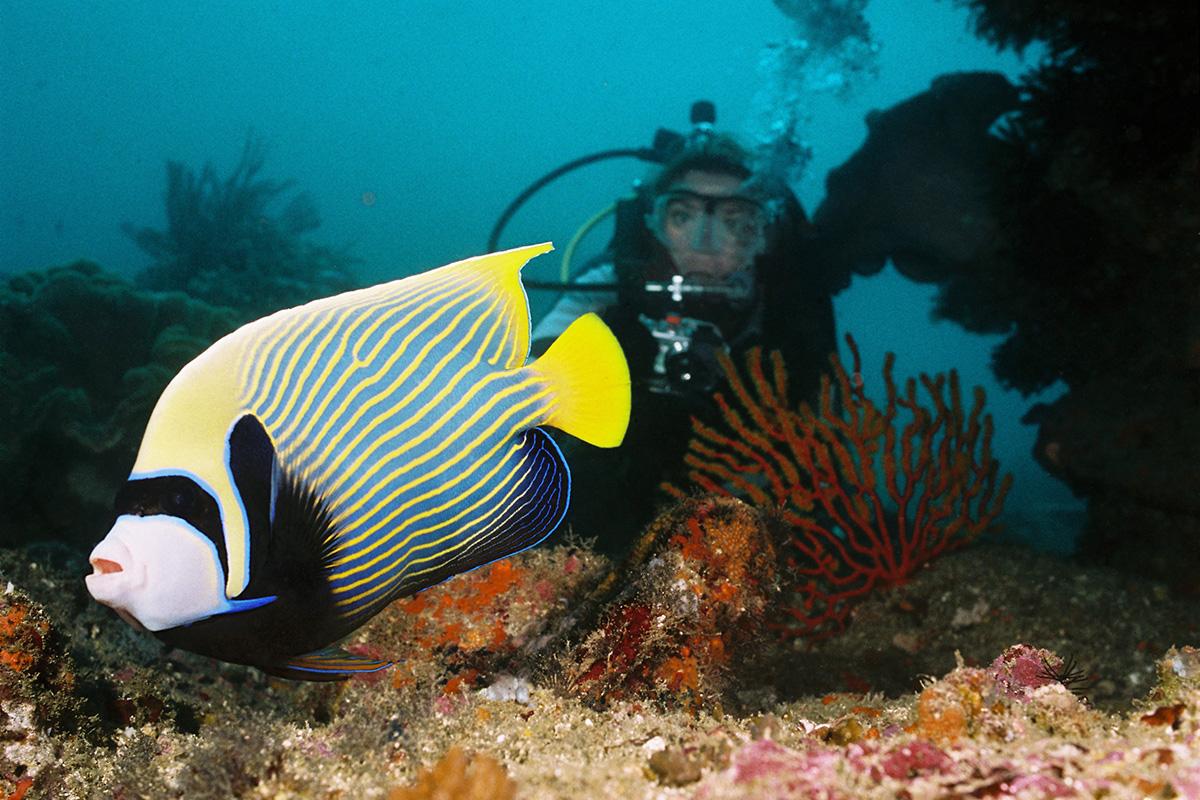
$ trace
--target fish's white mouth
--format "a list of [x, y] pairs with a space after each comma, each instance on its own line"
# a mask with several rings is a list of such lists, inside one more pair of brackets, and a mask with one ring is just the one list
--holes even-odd
[[123, 567], [118, 563], [108, 559], [94, 557], [89, 561], [95, 571], [94, 574], [109, 574], [123, 571]]
[[85, 577], [86, 588], [96, 601], [113, 609], [130, 623], [151, 631], [159, 631], [203, 619], [230, 608], [223, 591], [224, 581], [216, 548], [212, 541], [182, 519], [163, 514], [146, 516], [120, 515], [107, 535], [91, 552], [89, 559], [93, 572]]
[[85, 577], [85, 582], [90, 593], [99, 602], [110, 605], [130, 588], [134, 577], [131, 573], [134, 564], [132, 555], [127, 545], [118, 537], [110, 535], [96, 545], [88, 559], [94, 571]]
[[110, 535], [96, 545], [89, 557], [89, 562], [94, 570], [93, 575], [100, 574], [107, 574], [124, 572], [131, 563], [132, 555], [128, 547], [120, 538]]

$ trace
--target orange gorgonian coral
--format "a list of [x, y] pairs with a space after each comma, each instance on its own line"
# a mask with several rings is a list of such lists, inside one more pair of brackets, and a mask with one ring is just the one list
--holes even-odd
[[[786, 610], [795, 619], [786, 626], [789, 633], [811, 637], [827, 636], [841, 629], [853, 602], [876, 587], [904, 582], [921, 564], [972, 541], [992, 523], [1001, 510], [1012, 480], [1011, 473], [998, 480], [998, 462], [991, 456], [992, 420], [983, 410], [986, 394], [976, 386], [971, 411], [964, 412], [957, 373], [919, 376], [932, 408], [918, 401], [917, 379], [908, 379], [901, 392], [892, 377], [895, 355], [888, 352], [883, 367], [887, 403], [881, 408], [864, 394], [859, 354], [853, 338], [846, 335], [854, 366], [849, 374], [836, 355], [831, 356], [832, 375], [822, 376], [819, 410], [803, 403], [793, 409], [787, 397], [787, 371], [778, 352], [771, 353], [769, 376], [759, 348], [747, 352], [745, 379], [727, 355], [721, 361], [733, 400], [720, 392], [715, 398], [727, 432], [693, 419], [694, 436], [685, 459], [692, 483], [710, 493], [741, 496], [762, 507], [776, 507], [793, 530], [787, 566], [798, 580], [793, 589], [799, 604]], [[682, 497], [680, 488], [667, 485], [667, 491]]]

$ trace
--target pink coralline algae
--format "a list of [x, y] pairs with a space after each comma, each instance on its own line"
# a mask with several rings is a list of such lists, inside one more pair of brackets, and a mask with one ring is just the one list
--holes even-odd
[[1035, 689], [1056, 682], [1055, 671], [1063, 669], [1063, 660], [1051, 651], [1022, 644], [1018, 644], [1008, 648], [994, 660], [988, 669], [988, 674], [995, 682], [997, 687], [1010, 697], [1022, 700], [1029, 700]]
[[839, 800], [850, 796], [829, 787], [836, 783], [836, 776], [842, 757], [838, 750], [812, 743], [804, 750], [793, 750], [768, 739], [762, 739], [748, 744], [736, 752], [729, 768], [720, 776], [723, 780], [706, 782], [695, 795], [695, 800], [707, 800], [727, 796], [730, 788], [746, 790], [752, 793], [744, 796], [814, 798], [822, 800]]
[[[1005, 650], [987, 670], [962, 666], [926, 686], [910, 710], [910, 724], [866, 728], [862, 736], [842, 742], [832, 732], [847, 730], [865, 707], [850, 708], [846, 716], [821, 724], [801, 719], [790, 731], [786, 724], [772, 733], [778, 740], [749, 741], [731, 755], [728, 767], [705, 776], [695, 788], [694, 800], [795, 800], [847, 798], [924, 798], [969, 797], [994, 798], [1127, 797], [1200, 798], [1200, 677], [1188, 669], [1196, 652], [1189, 647], [1170, 651], [1158, 666], [1165, 680], [1136, 708], [1122, 717], [1106, 715], [1091, 708], [1054, 677], [1063, 669], [1063, 660], [1051, 652], [1020, 643]], [[1179, 709], [1167, 724], [1145, 710]]]
[[938, 774], [948, 772], [953, 761], [945, 752], [928, 742], [918, 740], [891, 751], [882, 760], [880, 765], [884, 774], [895, 779], [911, 778], [926, 774]]
[[749, 742], [735, 753], [728, 769], [704, 783], [695, 795], [695, 800], [708, 800], [718, 798], [819, 798], [823, 800], [858, 797], [860, 792], [886, 785], [913, 786], [915, 781], [925, 779], [932, 785], [953, 782], [945, 777], [956, 770], [956, 763], [947, 752], [926, 741], [895, 741], [882, 745], [872, 742], [851, 743], [843, 748], [808, 740], [800, 749], [793, 749], [767, 739]]

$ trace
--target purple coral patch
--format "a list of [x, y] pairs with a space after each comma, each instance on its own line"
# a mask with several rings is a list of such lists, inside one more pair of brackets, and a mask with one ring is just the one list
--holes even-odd
[[1008, 648], [994, 660], [988, 669], [988, 674], [1007, 696], [1028, 701], [1033, 690], [1056, 681], [1052, 670], [1061, 669], [1063, 663], [1062, 659], [1051, 651], [1022, 644], [1017, 644]]
[[888, 753], [882, 760], [881, 765], [884, 773], [891, 778], [904, 779], [930, 774], [944, 774], [952, 767], [953, 761], [945, 752], [929, 742], [918, 740], [904, 745]]

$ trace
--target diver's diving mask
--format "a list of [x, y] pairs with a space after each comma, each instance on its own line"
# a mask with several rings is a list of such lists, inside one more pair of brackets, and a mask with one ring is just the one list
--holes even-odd
[[684, 189], [673, 189], [656, 197], [652, 212], [646, 221], [660, 239], [680, 237], [698, 246], [702, 244], [714, 250], [729, 248], [741, 250], [761, 247], [768, 220], [767, 210], [757, 200], [741, 195], [715, 195], [703, 194]]

